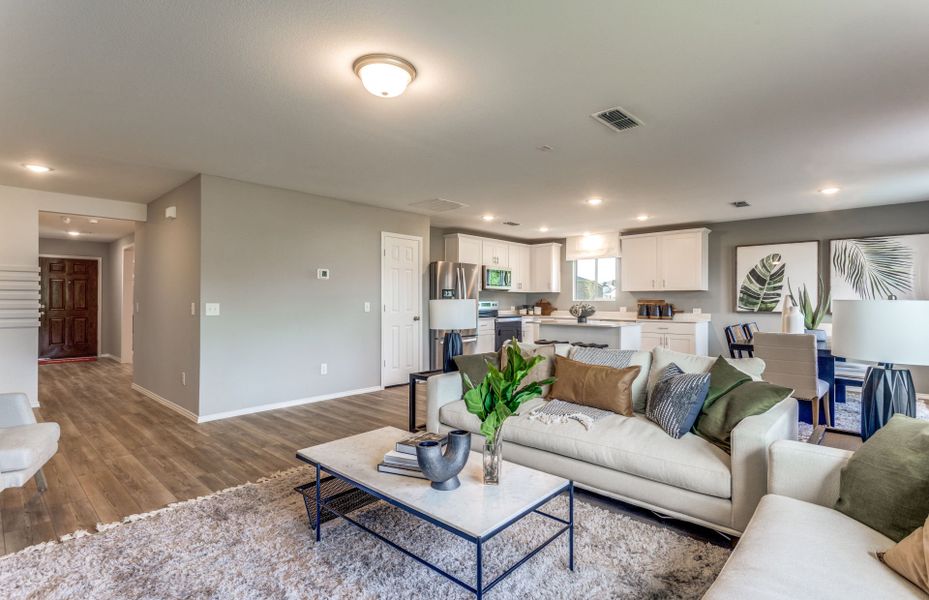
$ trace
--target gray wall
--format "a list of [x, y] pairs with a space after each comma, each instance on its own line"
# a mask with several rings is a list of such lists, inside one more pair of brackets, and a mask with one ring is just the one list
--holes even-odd
[[[199, 411], [199, 372], [200, 330], [197, 316], [191, 315], [190, 304], [200, 305], [200, 256], [201, 180], [198, 176], [149, 204], [147, 223], [137, 225], [135, 237], [136, 263], [135, 297], [139, 309], [135, 317], [134, 382], [141, 386], [195, 414]], [[166, 220], [164, 214], [167, 206], [177, 206], [177, 220]], [[181, 372], [187, 373], [187, 386], [181, 384]]]
[[76, 240], [45, 238], [39, 238], [39, 254], [96, 258], [101, 259], [98, 274], [99, 280], [98, 301], [100, 309], [100, 319], [98, 330], [100, 353], [119, 357], [119, 341], [117, 336], [114, 346], [112, 334], [115, 327], [118, 331], [120, 318], [120, 301], [113, 301], [114, 290], [118, 291], [122, 276], [116, 274], [111, 263], [110, 244], [105, 242], [92, 242]]
[[[380, 385], [380, 262], [381, 231], [422, 236], [425, 293], [430, 231], [427, 217], [206, 175], [202, 176], [202, 301], [221, 303], [221, 316], [201, 318], [201, 415], [208, 415]], [[331, 268], [331, 280], [316, 280], [316, 268]], [[328, 363], [328, 375], [319, 375], [322, 362]], [[363, 312], [364, 301], [372, 302], [372, 312]]]
[[124, 248], [134, 243], [134, 234], [125, 237], [108, 244], [108, 251], [106, 261], [108, 265], [107, 269], [108, 277], [111, 284], [108, 288], [106, 302], [109, 307], [107, 316], [104, 317], [108, 324], [104, 342], [105, 352], [124, 361], [126, 360], [122, 347], [122, 309]]

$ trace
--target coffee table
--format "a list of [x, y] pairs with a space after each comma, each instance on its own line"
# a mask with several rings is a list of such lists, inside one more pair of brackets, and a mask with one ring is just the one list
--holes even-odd
[[[574, 571], [574, 490], [572, 481], [529, 468], [504, 461], [501, 482], [498, 486], [485, 486], [482, 482], [482, 455], [473, 451], [459, 478], [462, 486], [453, 491], [434, 491], [427, 480], [377, 472], [377, 467], [386, 452], [408, 433], [392, 426], [299, 450], [296, 457], [316, 468], [315, 529], [317, 542], [321, 541], [321, 509], [335, 514], [480, 597], [564, 533], [568, 535], [568, 561], [570, 570]], [[401, 546], [352, 517], [321, 494], [320, 480], [323, 475], [332, 476], [360, 490], [475, 544], [475, 585], [471, 585]], [[485, 543], [523, 518], [535, 512], [562, 525], [555, 533], [488, 583], [484, 583], [482, 550]], [[568, 496], [568, 520], [539, 510], [543, 505], [566, 492]]]

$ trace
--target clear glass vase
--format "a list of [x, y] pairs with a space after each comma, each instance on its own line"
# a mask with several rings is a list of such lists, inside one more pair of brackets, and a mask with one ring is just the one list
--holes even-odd
[[498, 429], [494, 437], [494, 442], [489, 442], [486, 436], [483, 451], [483, 483], [486, 485], [497, 485], [500, 479], [502, 463], [503, 441], [502, 431]]

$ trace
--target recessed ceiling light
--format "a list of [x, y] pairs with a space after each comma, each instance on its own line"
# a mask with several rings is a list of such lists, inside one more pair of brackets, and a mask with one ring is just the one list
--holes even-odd
[[543, 233], [547, 232], [549, 231], [549, 227], [545, 226], [543, 226], [538, 229], [538, 230]]
[[486, 214], [481, 217], [483, 221], [488, 222], [492, 221], [494, 220], [494, 216], [490, 214]]
[[386, 98], [399, 96], [416, 77], [416, 69], [411, 63], [399, 57], [386, 54], [370, 54], [358, 58], [353, 65], [354, 72], [361, 80], [365, 88], [373, 95]]
[[63, 216], [61, 219], [64, 224], [70, 224], [71, 222], [71, 218], [67, 216]]
[[90, 218], [88, 221], [92, 224], [97, 224], [99, 223], [99, 219], [94, 218]]
[[840, 188], [838, 187], [827, 187], [819, 190], [820, 193], [824, 195], [833, 195], [837, 194], [840, 190]]
[[47, 166], [36, 164], [23, 164], [22, 166], [31, 172], [41, 174], [50, 172], [55, 170]]
[[650, 218], [649, 215], [645, 214], [641, 214], [636, 217], [636, 219], [639, 221], [646, 221]]
[[81, 234], [79, 231], [71, 230], [66, 232], [69, 236], [76, 237], [80, 235]]
[[588, 204], [592, 206], [596, 206], [601, 205], [603, 201], [602, 198], [596, 197], [592, 198], [590, 198], [587, 202]]

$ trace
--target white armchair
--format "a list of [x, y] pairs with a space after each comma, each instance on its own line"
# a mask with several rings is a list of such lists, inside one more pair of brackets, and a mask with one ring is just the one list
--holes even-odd
[[9, 487], [21, 487], [31, 478], [35, 476], [38, 489], [42, 493], [48, 488], [42, 469], [43, 465], [57, 452], [60, 429], [57, 423], [37, 423], [32, 408], [26, 395], [19, 393], [0, 394], [0, 491]]

